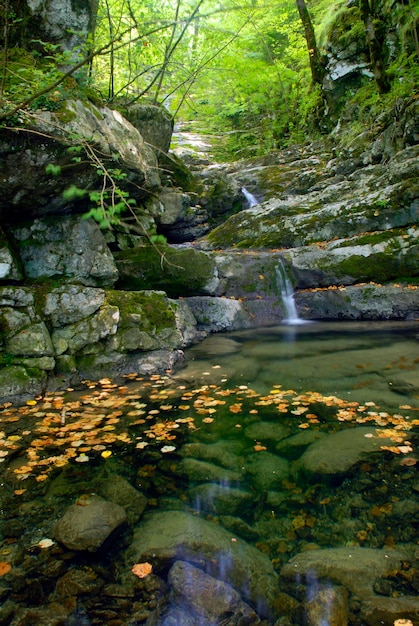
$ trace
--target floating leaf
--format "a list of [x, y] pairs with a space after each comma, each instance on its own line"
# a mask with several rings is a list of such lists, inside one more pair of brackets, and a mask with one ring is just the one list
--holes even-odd
[[132, 573], [136, 576], [140, 578], [144, 578], [151, 574], [152, 570], [153, 569], [151, 564], [147, 562], [143, 562], [145, 563], [139, 563], [133, 566], [131, 570]]
[[84, 453], [75, 458], [75, 461], [79, 463], [84, 463], [89, 461], [90, 460], [88, 456]]
[[103, 450], [105, 451], [101, 452], [101, 456], [105, 459], [110, 457], [112, 455], [112, 451], [110, 450]]

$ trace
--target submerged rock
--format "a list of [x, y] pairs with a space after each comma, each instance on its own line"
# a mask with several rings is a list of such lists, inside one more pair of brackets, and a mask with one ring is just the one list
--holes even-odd
[[322, 438], [312, 443], [299, 459], [298, 468], [301, 472], [327, 477], [336, 476], [342, 476], [349, 473], [360, 461], [370, 459], [372, 455], [376, 455], [382, 453], [381, 447], [395, 445], [391, 437], [385, 437], [385, 429], [379, 429], [364, 427], [354, 427], [345, 429]]
[[99, 549], [112, 532], [126, 521], [127, 517], [125, 510], [117, 504], [105, 500], [96, 495], [81, 497], [76, 504], [71, 505], [57, 522], [54, 528], [54, 538], [71, 550], [95, 552]]
[[357, 546], [319, 549], [312, 550], [298, 554], [289, 561], [281, 570], [281, 576], [293, 581], [304, 579], [307, 585], [317, 585], [319, 580], [327, 580], [344, 586], [361, 599], [374, 595], [373, 586], [376, 579], [384, 577], [400, 567], [402, 562], [406, 557], [406, 553], [392, 549], [381, 549], [365, 548]]
[[[237, 624], [260, 624], [260, 619], [252, 608], [242, 600], [239, 594], [229, 585], [222, 581], [216, 579], [190, 564], [182, 561], [176, 561], [169, 572], [168, 581], [170, 588], [170, 594], [167, 608], [157, 622], [152, 617], [147, 620], [147, 625], [156, 624], [173, 624], [185, 626], [204, 623], [209, 626], [215, 626], [221, 623], [226, 626], [233, 626]], [[181, 621], [174, 622], [173, 618], [179, 620], [181, 616]]]
[[131, 563], [148, 561], [155, 564], [157, 572], [167, 561], [178, 560], [186, 561], [204, 570], [207, 574], [230, 584], [241, 596], [245, 601], [251, 603], [261, 617], [268, 615], [274, 610], [274, 602], [277, 591], [278, 578], [269, 558], [255, 548], [215, 524], [184, 512], [176, 511], [160, 511], [149, 515], [145, 521], [139, 523], [135, 529], [133, 541], [126, 555], [126, 560]]

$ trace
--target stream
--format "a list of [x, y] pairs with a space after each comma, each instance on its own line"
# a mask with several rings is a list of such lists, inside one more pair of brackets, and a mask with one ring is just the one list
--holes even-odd
[[[130, 376], [121, 381], [84, 382], [84, 388], [48, 393], [29, 402], [23, 407], [4, 406], [0, 426], [1, 515], [0, 566], [0, 624], [66, 625], [175, 624], [158, 612], [160, 599], [166, 597], [169, 547], [170, 527], [181, 514], [217, 530], [221, 537], [259, 553], [278, 580], [275, 584], [292, 599], [273, 615], [262, 611], [263, 624], [323, 625], [347, 623], [361, 626], [366, 623], [356, 589], [352, 589], [347, 622], [335, 622], [325, 609], [321, 618], [310, 617], [299, 585], [286, 577], [284, 568], [291, 560], [321, 549], [366, 547], [376, 550], [400, 550], [405, 556], [402, 569], [379, 580], [371, 593], [379, 600], [412, 598], [419, 591], [415, 570], [419, 483], [415, 472], [419, 398], [418, 323], [320, 323], [316, 322], [213, 335], [187, 350], [181, 369], [148, 379]], [[71, 504], [87, 505], [92, 493], [122, 503], [125, 491], [128, 522], [115, 537], [93, 553], [65, 547], [54, 536], [55, 524]], [[238, 623], [237, 616], [225, 621], [201, 612], [202, 600], [196, 594], [181, 625], [259, 623], [258, 618]], [[144, 578], [136, 578], [130, 568], [140, 559], [150, 525], [155, 527], [153, 573]], [[343, 584], [342, 564], [336, 563], [336, 581]], [[226, 567], [211, 576], [230, 580]], [[243, 591], [246, 600], [257, 610], [259, 602]], [[138, 498], [142, 498], [143, 515], [134, 508]], [[119, 485], [117, 496], [112, 495], [111, 483]], [[180, 560], [196, 562], [196, 558], [184, 556]], [[395, 617], [411, 616], [405, 610]], [[163, 515], [166, 527], [158, 527]]]

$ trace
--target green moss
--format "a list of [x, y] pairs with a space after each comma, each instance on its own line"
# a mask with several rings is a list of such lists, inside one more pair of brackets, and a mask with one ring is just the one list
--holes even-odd
[[120, 319], [119, 328], [123, 329], [132, 326], [132, 319], [130, 316], [136, 315], [136, 327], [145, 332], [149, 332], [158, 333], [167, 328], [173, 328], [176, 324], [175, 312], [171, 307], [164, 294], [151, 291], [130, 291], [108, 290], [106, 299], [108, 304], [118, 307], [120, 312]]
[[169, 296], [174, 297], [192, 295], [201, 295], [207, 293], [206, 286], [215, 277], [215, 263], [213, 259], [203, 252], [191, 248], [179, 249], [161, 245], [157, 246], [140, 246], [136, 248], [125, 250], [114, 255], [120, 276], [119, 286], [123, 289], [131, 290], [158, 289], [166, 292]]

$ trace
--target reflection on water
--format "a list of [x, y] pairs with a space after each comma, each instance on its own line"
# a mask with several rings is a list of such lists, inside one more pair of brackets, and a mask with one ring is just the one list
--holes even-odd
[[[419, 415], [419, 379], [418, 328], [416, 324], [356, 323], [317, 323], [211, 336], [187, 351], [182, 370], [146, 381], [133, 376], [118, 384], [106, 379], [77, 391], [46, 395], [21, 408], [4, 407], [0, 427], [1, 510], [0, 536], [0, 623], [21, 624], [197, 625], [272, 624], [286, 626], [376, 625], [374, 612], [386, 626], [400, 619], [412, 619], [418, 611], [417, 492], [415, 441]], [[128, 521], [95, 554], [57, 544], [53, 526], [73, 503], [82, 508], [89, 507], [93, 494], [124, 507]], [[134, 564], [151, 563], [154, 573], [138, 580], [131, 571]]]

